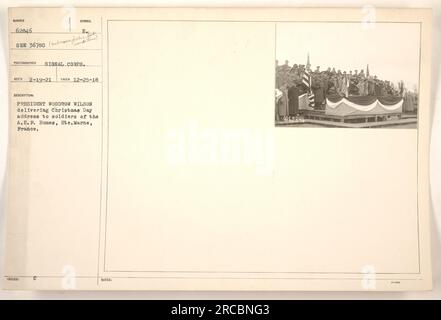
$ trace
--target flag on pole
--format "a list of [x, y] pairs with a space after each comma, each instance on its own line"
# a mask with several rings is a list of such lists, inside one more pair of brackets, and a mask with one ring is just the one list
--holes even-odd
[[314, 94], [311, 89], [311, 80], [312, 82], [311, 76], [308, 70], [304, 70], [302, 76], [302, 83], [307, 87], [308, 93], [309, 106], [314, 107]]
[[308, 70], [303, 70], [302, 77], [302, 83], [309, 89], [311, 85], [311, 83], [310, 85], [311, 78], [310, 74]]
[[369, 74], [369, 64], [367, 64], [366, 75], [368, 78]]
[[306, 69], [309, 70], [310, 70], [310, 65], [311, 67], [309, 53], [308, 51], [307, 58]]

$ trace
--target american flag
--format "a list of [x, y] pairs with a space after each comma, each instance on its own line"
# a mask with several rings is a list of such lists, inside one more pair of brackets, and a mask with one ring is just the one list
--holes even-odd
[[308, 95], [309, 105], [310, 107], [314, 107], [314, 94], [311, 89], [311, 78], [310, 74], [308, 70], [304, 70], [302, 76], [302, 82], [308, 89]]

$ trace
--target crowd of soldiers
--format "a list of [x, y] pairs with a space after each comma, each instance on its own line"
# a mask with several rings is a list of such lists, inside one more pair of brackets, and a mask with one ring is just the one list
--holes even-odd
[[[287, 60], [284, 65], [280, 65], [277, 61], [276, 66], [276, 87], [282, 92], [288, 92], [290, 89], [296, 91], [296, 94], [313, 93], [314, 104], [313, 102], [314, 109], [320, 110], [325, 108], [326, 95], [338, 95], [342, 97], [357, 96], [372, 96], [383, 97], [387, 96], [404, 97], [404, 84], [401, 80], [396, 86], [392, 82], [385, 80], [381, 80], [376, 77], [369, 74], [369, 69], [367, 66], [366, 74], [364, 70], [352, 70], [348, 72], [329, 68], [323, 72], [318, 65], [315, 70], [311, 70], [309, 64], [305, 65], [299, 65], [295, 64], [290, 66]], [[309, 83], [304, 80], [305, 73], [309, 75], [310, 79]]]

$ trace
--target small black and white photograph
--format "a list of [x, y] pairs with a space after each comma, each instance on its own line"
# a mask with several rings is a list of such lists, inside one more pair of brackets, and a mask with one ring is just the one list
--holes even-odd
[[420, 60], [420, 25], [416, 23], [390, 23], [378, 22], [366, 24], [354, 22], [288, 22], [276, 24], [276, 41], [275, 126], [280, 127], [351, 128], [401, 128], [416, 129], [418, 122], [418, 104]]

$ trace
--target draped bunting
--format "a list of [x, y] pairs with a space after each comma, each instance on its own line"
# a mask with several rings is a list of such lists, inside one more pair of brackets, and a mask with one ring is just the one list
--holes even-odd
[[371, 104], [377, 100], [377, 96], [351, 96], [347, 98], [334, 94], [336, 95], [328, 95], [326, 99], [333, 103], [338, 103], [345, 99], [349, 101], [358, 105], [367, 105]]
[[377, 114], [400, 113], [402, 112], [403, 99], [395, 97], [386, 97], [366, 96], [356, 96], [345, 98], [338, 96], [327, 96], [326, 110], [325, 113], [331, 115], [345, 116], [350, 115], [362, 115]]
[[339, 102], [344, 99], [358, 105], [369, 105], [373, 103], [378, 99], [383, 105], [394, 105], [398, 103], [399, 101], [403, 99], [401, 97], [387, 96], [380, 96], [380, 97], [369, 95], [371, 96], [351, 96], [347, 98], [339, 96], [340, 95], [330, 95], [326, 97], [330, 101], [334, 103]]

